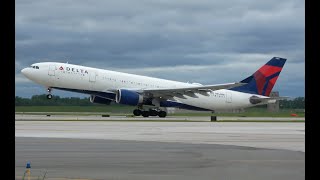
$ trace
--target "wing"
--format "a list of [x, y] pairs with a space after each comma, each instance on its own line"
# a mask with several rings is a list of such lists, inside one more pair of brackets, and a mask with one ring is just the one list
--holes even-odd
[[241, 83], [235, 82], [237, 83], [229, 83], [223, 84], [209, 85], [199, 86], [195, 86], [180, 88], [176, 88], [148, 89], [143, 89], [137, 90], [137, 92], [145, 95], [146, 96], [156, 98], [154, 97], [159, 97], [169, 99], [173, 97], [177, 97], [185, 99], [186, 97], [184, 96], [188, 96], [196, 98], [198, 97], [195, 93], [201, 94], [205, 96], [209, 96], [208, 92], [209, 92], [221, 89], [228, 89], [244, 85], [247, 83]]
[[[181, 88], [165, 88], [151, 89], [131, 88], [127, 88], [127, 90], [129, 90], [134, 91], [147, 97], [153, 98], [157, 98], [158, 97], [166, 99], [170, 99], [174, 97], [177, 97], [185, 99], [186, 97], [184, 96], [189, 96], [191, 97], [198, 98], [198, 97], [195, 93], [201, 94], [205, 96], [209, 96], [208, 92], [209, 92], [221, 89], [227, 89], [244, 85], [245, 83], [239, 83], [237, 82], [235, 83], [218, 84], [214, 85], [205, 85], [193, 86]], [[88, 94], [97, 96], [102, 97], [106, 99], [113, 100], [115, 100], [116, 93], [117, 89], [112, 89], [106, 90], [102, 92], [98, 91], [80, 90], [68, 89], [56, 87], [53, 88], [63, 90]]]

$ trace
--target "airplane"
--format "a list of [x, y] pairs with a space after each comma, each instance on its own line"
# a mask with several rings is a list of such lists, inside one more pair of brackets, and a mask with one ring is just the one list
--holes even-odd
[[[204, 85], [197, 83], [187, 83], [157, 78], [132, 74], [101, 69], [66, 63], [56, 62], [45, 62], [35, 63], [21, 70], [22, 74], [34, 82], [46, 87], [48, 92], [47, 96], [48, 100], [52, 98], [51, 89], [56, 89], [86, 94], [90, 95], [90, 102], [95, 103], [104, 104], [108, 105], [112, 102], [125, 105], [136, 106], [133, 113], [136, 117], [141, 115], [144, 117], [152, 116], [167, 117], [167, 107], [201, 111], [209, 111], [213, 112], [221, 110], [225, 110], [246, 108], [269, 103], [275, 103], [277, 100], [286, 99], [286, 97], [269, 97], [271, 91], [274, 86], [285, 63], [286, 59], [278, 57], [274, 57], [248, 77], [238, 82], [209, 85]], [[153, 106], [148, 110], [144, 109], [143, 106]]]

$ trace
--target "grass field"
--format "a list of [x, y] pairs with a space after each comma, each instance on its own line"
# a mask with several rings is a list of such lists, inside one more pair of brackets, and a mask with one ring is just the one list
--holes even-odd
[[[43, 113], [50, 112], [53, 114], [69, 114], [71, 113], [87, 115], [96, 114], [101, 114], [124, 115], [132, 115], [132, 112], [135, 107], [118, 105], [114, 105], [110, 106], [15, 106], [15, 113], [23, 113], [34, 114], [37, 112]], [[212, 114], [211, 112], [192, 112], [190, 111], [173, 113], [168, 115], [173, 116], [210, 116], [214, 115], [219, 116], [232, 116], [255, 117], [291, 117], [291, 114], [297, 114], [298, 117], [305, 117], [304, 112], [298, 110], [290, 109], [282, 109], [278, 112], [268, 112], [266, 108], [249, 108], [244, 110], [246, 112], [238, 113], [216, 113]]]

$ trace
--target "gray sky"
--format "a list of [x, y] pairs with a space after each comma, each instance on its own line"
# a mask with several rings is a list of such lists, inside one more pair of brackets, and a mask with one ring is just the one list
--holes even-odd
[[[20, 73], [21, 69], [35, 62], [50, 61], [66, 62], [93, 67], [101, 68], [186, 82], [196, 82], [204, 84], [226, 83], [239, 81], [250, 75], [274, 56], [288, 59], [273, 90], [280, 91], [280, 95], [296, 97], [305, 95], [305, 5], [303, 0], [286, 0], [282, 1], [270, 0], [259, 1], [253, 0], [230, 0], [226, 1], [200, 0], [112, 0], [105, 1], [97, 0], [16, 0], [15, 33], [15, 70], [16, 96], [29, 97], [33, 95], [47, 93], [45, 88], [28, 80]], [[86, 97], [80, 94], [54, 90], [53, 94], [63, 96]]]

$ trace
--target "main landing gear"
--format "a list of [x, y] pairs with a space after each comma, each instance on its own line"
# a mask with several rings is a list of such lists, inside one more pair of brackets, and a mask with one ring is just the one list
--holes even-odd
[[47, 95], [47, 99], [52, 99], [52, 94], [51, 93], [52, 89], [50, 88], [47, 89], [47, 90], [49, 94]]
[[154, 116], [158, 116], [163, 118], [166, 117], [167, 114], [166, 111], [163, 111], [159, 109], [151, 109], [147, 110], [135, 109], [133, 112], [134, 115], [137, 116], [143, 115], [141, 116], [145, 117]]

